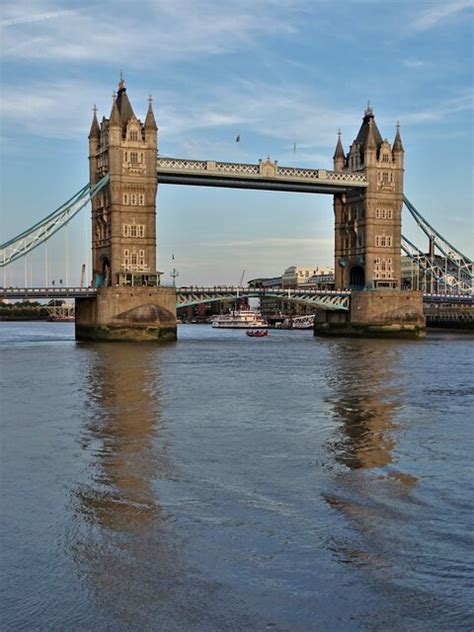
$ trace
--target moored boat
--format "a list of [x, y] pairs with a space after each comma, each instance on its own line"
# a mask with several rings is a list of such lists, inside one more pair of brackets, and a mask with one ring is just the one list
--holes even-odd
[[234, 310], [228, 314], [218, 315], [212, 318], [211, 324], [213, 328], [253, 329], [263, 329], [268, 327], [267, 322], [263, 319], [259, 313], [249, 309], [243, 309], [239, 310]]

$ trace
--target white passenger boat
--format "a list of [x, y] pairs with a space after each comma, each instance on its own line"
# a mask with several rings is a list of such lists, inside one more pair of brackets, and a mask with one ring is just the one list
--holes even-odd
[[253, 329], [258, 329], [267, 328], [268, 326], [267, 322], [263, 319], [259, 313], [249, 309], [242, 309], [240, 310], [236, 310], [226, 314], [214, 316], [211, 321], [212, 327], [217, 328]]

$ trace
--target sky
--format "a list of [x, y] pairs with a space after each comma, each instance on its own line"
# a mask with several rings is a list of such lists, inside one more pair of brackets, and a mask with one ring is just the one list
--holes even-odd
[[[369, 99], [381, 134], [392, 143], [399, 120], [405, 152], [405, 194], [438, 231], [468, 256], [473, 256], [473, 140], [474, 0], [397, 0], [390, 2], [375, 0], [219, 0], [81, 0], [2, 0], [2, 142], [0, 242], [8, 240], [54, 210], [88, 182], [88, 136], [94, 104], [108, 118], [121, 70], [136, 114], [144, 121], [149, 93], [153, 96], [160, 155], [254, 163], [269, 156], [283, 165], [330, 169], [339, 128], [346, 151], [355, 137]], [[179, 272], [178, 285], [232, 283], [260, 276], [277, 276], [289, 265], [314, 266], [333, 265], [333, 213], [331, 196], [161, 185], [157, 197], [158, 266], [168, 283], [173, 267]], [[4, 283], [43, 285], [47, 277], [78, 283], [83, 262], [90, 266], [90, 213], [87, 209], [71, 222], [68, 232], [51, 240], [46, 270], [44, 246], [7, 272]], [[425, 250], [427, 241], [404, 213], [403, 233]]]

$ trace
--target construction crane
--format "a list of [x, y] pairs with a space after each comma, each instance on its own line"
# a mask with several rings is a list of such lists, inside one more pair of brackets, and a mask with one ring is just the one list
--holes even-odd
[[242, 285], [245, 273], [245, 269], [243, 269], [239, 282], [238, 287], [242, 287]]

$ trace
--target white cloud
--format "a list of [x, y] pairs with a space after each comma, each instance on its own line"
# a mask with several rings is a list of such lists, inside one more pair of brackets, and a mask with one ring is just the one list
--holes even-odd
[[0, 26], [3, 28], [33, 23], [67, 16], [71, 17], [78, 12], [74, 10], [59, 10], [45, 13], [40, 13], [32, 15], [22, 15], [3, 20], [0, 22]]
[[400, 119], [404, 124], [429, 123], [443, 120], [452, 115], [460, 112], [472, 110], [474, 105], [474, 89], [469, 89], [460, 94], [455, 97], [447, 99], [443, 102], [436, 101], [429, 109], [423, 109], [413, 112], [409, 112], [400, 115]]
[[89, 5], [86, 9], [75, 11], [64, 11], [59, 3], [44, 4], [50, 10], [39, 13], [34, 11], [35, 3], [29, 6], [8, 4], [5, 10], [7, 17], [3, 24], [18, 27], [6, 29], [4, 35], [3, 53], [6, 57], [57, 62], [69, 61], [74, 62], [95, 61], [103, 65], [146, 68], [159, 66], [163, 61], [189, 59], [194, 55], [213, 55], [231, 52], [250, 45], [265, 34], [291, 34], [294, 29], [284, 17], [284, 11], [269, 13], [259, 4], [242, 1], [220, 4], [203, 0], [198, 3], [188, 0], [173, 3], [166, 0], [158, 0], [151, 3], [142, 2], [138, 13], [133, 4], [117, 3], [100, 3]]
[[466, 10], [474, 7], [474, 0], [452, 0], [448, 1], [437, 2], [429, 8], [418, 15], [411, 23], [411, 29], [415, 31], [425, 31], [435, 27], [449, 18], [456, 16]]

